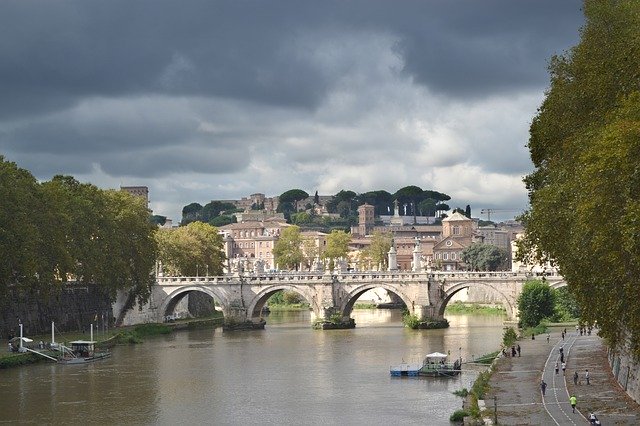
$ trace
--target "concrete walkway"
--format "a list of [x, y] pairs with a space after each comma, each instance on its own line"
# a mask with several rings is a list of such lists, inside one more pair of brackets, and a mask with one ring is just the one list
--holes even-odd
[[[612, 376], [607, 360], [606, 350], [601, 339], [594, 334], [581, 336], [573, 329], [567, 329], [568, 333], [563, 341], [560, 331], [550, 333], [550, 337], [548, 343], [546, 334], [537, 336], [535, 340], [527, 339], [517, 342], [521, 347], [521, 357], [508, 357], [499, 359], [490, 382], [491, 389], [486, 396], [486, 406], [490, 409], [496, 404], [498, 423], [506, 425], [580, 425], [589, 424], [586, 418], [592, 410], [603, 425], [640, 425], [640, 406], [628, 397]], [[565, 375], [562, 373], [559, 348], [562, 347], [567, 365]], [[571, 393], [578, 399], [574, 414], [568, 400]], [[540, 384], [542, 378], [548, 385], [543, 399]], [[579, 382], [574, 386], [573, 375], [576, 370], [579, 374]], [[590, 374], [590, 385], [586, 385], [585, 374], [587, 368]], [[560, 371], [555, 373], [556, 360]]]

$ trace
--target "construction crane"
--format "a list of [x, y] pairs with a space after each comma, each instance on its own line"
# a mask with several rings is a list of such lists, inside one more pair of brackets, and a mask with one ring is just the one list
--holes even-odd
[[487, 208], [489, 209], [481, 209], [481, 214], [486, 214], [487, 216], [487, 221], [491, 221], [491, 215], [492, 213], [503, 212], [522, 212], [522, 210], [514, 209], [493, 209]]

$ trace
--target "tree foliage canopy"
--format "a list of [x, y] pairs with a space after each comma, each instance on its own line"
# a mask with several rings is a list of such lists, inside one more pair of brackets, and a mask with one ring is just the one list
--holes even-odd
[[159, 229], [156, 235], [159, 249], [159, 259], [162, 263], [165, 274], [177, 276], [191, 276], [208, 274], [213, 275], [222, 275], [225, 258], [223, 250], [223, 239], [215, 227], [205, 223], [197, 221], [175, 229]]
[[327, 244], [326, 249], [323, 253], [323, 258], [334, 260], [342, 257], [346, 257], [349, 250], [349, 244], [351, 240], [350, 234], [340, 230], [333, 230], [327, 237]]
[[579, 44], [564, 55], [552, 58], [550, 63], [551, 87], [531, 126], [528, 148], [536, 170], [524, 179], [529, 191], [531, 209], [523, 217], [528, 232], [521, 253], [534, 252], [537, 258], [554, 260], [581, 308], [582, 319], [589, 323], [598, 322], [600, 332], [614, 346], [628, 333], [636, 351], [640, 353], [640, 305], [636, 303], [640, 298], [640, 116], [640, 3], [632, 0], [608, 1], [586, 0], [584, 6], [586, 20]]
[[304, 261], [304, 254], [302, 248], [303, 241], [300, 229], [296, 224], [283, 229], [279, 239], [275, 244], [273, 250], [274, 259], [279, 268], [292, 269], [290, 270], [298, 269], [299, 265]]
[[462, 259], [467, 265], [470, 270], [496, 271], [497, 270], [507, 268], [508, 252], [504, 249], [495, 245], [479, 243], [473, 243], [462, 251]]
[[145, 202], [123, 191], [101, 190], [91, 184], [83, 184], [69, 176], [56, 176], [49, 182], [37, 183], [31, 174], [0, 156], [0, 266], [0, 295], [10, 287], [46, 294], [54, 293], [65, 281], [74, 280], [96, 284], [114, 299], [117, 290], [126, 290], [143, 302], [149, 295], [157, 247], [153, 236], [156, 228], [151, 222]]
[[555, 299], [554, 291], [544, 282], [536, 280], [526, 282], [518, 299], [518, 306], [521, 322], [524, 327], [536, 327], [543, 319], [552, 317], [554, 315]]

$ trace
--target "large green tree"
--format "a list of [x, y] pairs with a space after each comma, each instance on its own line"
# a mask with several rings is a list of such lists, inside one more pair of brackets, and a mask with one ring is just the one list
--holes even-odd
[[520, 253], [533, 253], [540, 259], [552, 259], [559, 267], [580, 307], [582, 319], [590, 323], [597, 321], [602, 335], [614, 346], [625, 337], [640, 354], [640, 305], [635, 302], [640, 298], [640, 128], [640, 3], [633, 0], [585, 0], [584, 5], [585, 21], [579, 44], [563, 55], [552, 58], [550, 65], [551, 84], [544, 101], [532, 123], [528, 147], [536, 170], [525, 179], [529, 193], [531, 208], [523, 217], [528, 232]]
[[42, 296], [58, 291], [63, 283], [74, 280], [98, 285], [104, 292], [114, 298], [117, 290], [126, 290], [141, 302], [147, 300], [152, 282], [151, 274], [155, 261], [156, 247], [153, 235], [156, 228], [149, 219], [149, 213], [142, 200], [122, 191], [103, 191], [92, 185], [81, 183], [69, 176], [56, 176], [50, 181], [38, 184], [30, 173], [0, 157], [0, 265], [0, 295], [10, 287], [23, 289]]
[[554, 315], [555, 297], [553, 289], [543, 282], [538, 280], [532, 280], [525, 283], [523, 287], [522, 292], [518, 298], [518, 305], [520, 320], [523, 326], [528, 327], [533, 327], [538, 325], [544, 318], [550, 318]]
[[292, 203], [294, 207], [294, 212], [298, 212], [298, 202], [305, 199], [309, 197], [308, 193], [300, 189], [292, 189], [282, 193], [279, 197], [279, 203]]
[[470, 270], [495, 271], [501, 269], [506, 269], [508, 262], [508, 252], [504, 249], [495, 245], [479, 243], [473, 243], [462, 251], [462, 259]]
[[379, 231], [375, 231], [371, 237], [371, 244], [364, 250], [363, 257], [364, 262], [370, 263], [371, 268], [379, 266], [384, 271], [388, 265], [388, 253], [392, 244], [392, 236], [390, 233], [386, 233]]
[[299, 266], [304, 260], [304, 254], [302, 248], [303, 241], [300, 229], [296, 224], [283, 229], [281, 233], [280, 237], [274, 246], [273, 251], [274, 259], [279, 268], [292, 269], [298, 270]]
[[323, 258], [330, 260], [330, 269], [333, 269], [334, 261], [337, 259], [346, 257], [349, 250], [349, 244], [351, 240], [351, 235], [341, 230], [333, 230], [327, 237], [327, 245], [325, 250], [323, 253]]
[[215, 227], [205, 223], [197, 221], [181, 227], [172, 229], [159, 229], [156, 235], [159, 249], [159, 259], [162, 263], [165, 274], [172, 275], [192, 276], [199, 275], [221, 275], [223, 271], [223, 266], [226, 259], [223, 250], [223, 239]]

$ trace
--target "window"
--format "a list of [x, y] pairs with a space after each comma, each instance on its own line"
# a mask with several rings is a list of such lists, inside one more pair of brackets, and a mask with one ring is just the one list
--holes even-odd
[[443, 253], [443, 260], [448, 260], [448, 253]]
[[452, 229], [452, 234], [455, 235], [460, 235], [460, 230], [459, 226], [454, 226]]
[[452, 253], [451, 254], [451, 260], [456, 260], [456, 253], [454, 252]]

